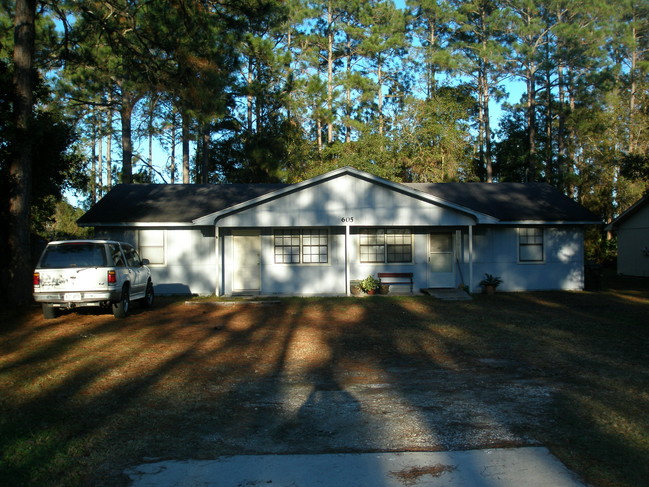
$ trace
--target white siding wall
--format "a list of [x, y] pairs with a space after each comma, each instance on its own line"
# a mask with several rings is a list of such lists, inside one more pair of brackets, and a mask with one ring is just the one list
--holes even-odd
[[[499, 289], [504, 291], [547, 290], [557, 289], [566, 290], [582, 290], [584, 282], [584, 264], [583, 231], [580, 227], [544, 227], [544, 261], [540, 263], [523, 263], [518, 261], [518, 229], [513, 227], [483, 227], [476, 230], [474, 236], [474, 292], [480, 292], [479, 283], [486, 273], [501, 277], [503, 281]], [[468, 256], [467, 236], [464, 235], [464, 254]], [[465, 263], [463, 275], [467, 276], [468, 268]]]
[[617, 231], [618, 239], [618, 256], [617, 267], [618, 273], [625, 275], [634, 276], [649, 277], [649, 255], [645, 255], [644, 249], [649, 249], [649, 204], [645, 206], [629, 217], [621, 224]]
[[[275, 264], [274, 259], [274, 247], [272, 229], [261, 229], [261, 257], [260, 261], [261, 273], [261, 294], [296, 295], [345, 295], [348, 283], [345, 279], [345, 236], [344, 229], [338, 228], [331, 229], [329, 236], [329, 262], [325, 264]], [[413, 263], [377, 263], [367, 264], [359, 262], [358, 249], [358, 235], [351, 234], [350, 239], [350, 280], [362, 279], [371, 274], [376, 277], [379, 272], [412, 272], [414, 276], [414, 291], [427, 286], [427, 234], [414, 234]], [[228, 295], [232, 293], [233, 255], [233, 243], [230, 229], [222, 229], [224, 249], [224, 269], [225, 281], [224, 294]]]
[[[217, 273], [216, 267], [214, 229], [210, 227], [202, 228], [176, 228], [165, 228], [165, 264], [150, 265], [155, 292], [160, 295], [171, 294], [193, 294], [204, 295], [215, 294]], [[109, 238], [128, 242], [138, 246], [138, 234], [139, 228], [98, 228], [95, 233], [98, 238]]]

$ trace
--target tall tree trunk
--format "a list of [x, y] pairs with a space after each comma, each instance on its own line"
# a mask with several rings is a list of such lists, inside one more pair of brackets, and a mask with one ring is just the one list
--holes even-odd
[[30, 227], [31, 187], [33, 154], [32, 139], [29, 129], [33, 108], [33, 66], [36, 0], [17, 0], [15, 6], [14, 31], [14, 50], [13, 54], [15, 99], [14, 106], [14, 120], [16, 131], [16, 156], [10, 161], [9, 169], [12, 191], [9, 200], [9, 231], [8, 242], [10, 259], [7, 280], [10, 284], [7, 289], [9, 302], [15, 305], [25, 305], [31, 301], [31, 250]]
[[328, 18], [327, 49], [327, 106], [328, 110], [327, 133], [327, 144], [333, 144], [333, 83], [334, 59], [333, 54], [334, 44], [333, 21], [333, 15], [331, 1], [329, 1], [327, 14]]
[[210, 124], [204, 122], [201, 135], [202, 141], [201, 161], [200, 182], [203, 184], [208, 184], [208, 165], [209, 159], [210, 137]]
[[190, 166], [189, 143], [189, 116], [184, 110], [181, 114], [182, 144], [182, 155], [183, 177], [183, 184], [190, 184]]
[[151, 96], [149, 100], [149, 108], [147, 128], [148, 136], [148, 150], [149, 178], [149, 182], [153, 182], [154, 178], [153, 144], [154, 133], [155, 109], [158, 101], [158, 97]]
[[379, 54], [377, 65], [377, 106], [379, 126], [378, 127], [379, 135], [383, 137], [384, 127], [383, 102], [383, 93], [382, 86], [383, 88], [382, 69], [382, 60]]
[[322, 133], [322, 124], [321, 119], [319, 115], [316, 115], [316, 133], [318, 152], [322, 152], [323, 148]]
[[436, 71], [433, 59], [433, 55], [437, 42], [437, 37], [435, 27], [435, 22], [430, 18], [427, 23], [429, 47], [427, 66], [427, 98], [429, 101], [436, 90]]
[[545, 181], [550, 184], [556, 186], [557, 181], [556, 177], [557, 173], [554, 162], [552, 142], [552, 137], [553, 113], [552, 106], [553, 98], [552, 89], [550, 49], [550, 41], [546, 34], [545, 65], [545, 110], [545, 117], [546, 121], [545, 132]]
[[97, 180], [97, 187], [98, 189], [97, 194], [100, 199], [103, 194], [103, 135], [98, 138], [98, 158], [97, 163], [98, 167]]
[[97, 200], [97, 193], [96, 189], [97, 185], [97, 144], [99, 136], [98, 124], [99, 124], [95, 111], [95, 115], [93, 117], [92, 140], [91, 161], [90, 187], [91, 197], [91, 201], [94, 206]]
[[248, 92], [246, 97], [247, 109], [247, 129], [249, 136], [253, 133], [253, 98], [252, 87], [254, 79], [253, 78], [253, 59], [250, 55], [248, 59], [247, 80], [247, 86]]
[[122, 101], [120, 109], [121, 122], [122, 134], [121, 132], [122, 152], [123, 156], [121, 182], [125, 184], [130, 184], [133, 182], [132, 171], [132, 114], [134, 106], [134, 103], [124, 89], [122, 95]]
[[563, 64], [560, 63], [558, 67], [558, 80], [559, 100], [558, 123], [557, 143], [558, 147], [558, 161], [557, 165], [558, 181], [559, 186], [564, 192], [567, 190], [566, 183], [567, 168], [568, 162], [565, 136], [566, 126], [566, 117], [567, 113], [565, 101], [565, 90], [564, 69]]
[[169, 168], [170, 174], [170, 183], [175, 185], [176, 175], [176, 129], [175, 116], [171, 126], [171, 140], [170, 147], [171, 145], [170, 164]]
[[345, 143], [351, 143], [351, 132], [352, 130], [350, 121], [352, 116], [352, 102], [351, 83], [350, 83], [352, 71], [351, 62], [352, 64], [351, 53], [351, 41], [348, 35], [347, 46], [347, 52], [345, 58], [346, 65], [347, 81], [345, 91], [345, 114], [346, 118], [345, 123]]
[[106, 169], [107, 173], [106, 182], [108, 192], [112, 186], [112, 134], [113, 112], [112, 108], [109, 108], [107, 116], [107, 120], [108, 130], [106, 146]]
[[[570, 166], [570, 171], [572, 172], [576, 171], [576, 150], [575, 152], [576, 130], [574, 124], [570, 124], [568, 139], [570, 142], [567, 149], [567, 155]], [[569, 109], [570, 113], [574, 113], [576, 104], [575, 95], [576, 87], [575, 89], [572, 73], [569, 72], [568, 85]], [[581, 200], [581, 196], [575, 193], [579, 192], [579, 187], [575, 185], [572, 179], [568, 188], [568, 195], [573, 196], [577, 196], [579, 202]]]
[[[493, 172], [492, 155], [491, 142], [490, 119], [489, 104], [490, 98], [488, 78], [487, 80], [488, 73], [484, 72], [481, 78], [482, 102], [484, 106], [482, 112], [483, 112], [484, 148], [484, 153], [486, 173], [486, 182], [490, 183], [493, 182]], [[487, 61], [485, 60], [483, 65], [487, 66]]]
[[[632, 29], [632, 36], [635, 41], [633, 43], [634, 47], [631, 53], [630, 79], [631, 83], [630, 87], [629, 108], [629, 131], [628, 152], [633, 153], [636, 147], [635, 140], [635, 133], [636, 105], [637, 76], [636, 69], [637, 71], [638, 52], [636, 47], [639, 40], [635, 26]], [[632, 22], [635, 24], [635, 14]]]
[[536, 120], [535, 105], [536, 95], [535, 74], [531, 68], [529, 68], [527, 74], [527, 113], [528, 135], [528, 149], [527, 162], [528, 164], [526, 181], [536, 181], [536, 175]]

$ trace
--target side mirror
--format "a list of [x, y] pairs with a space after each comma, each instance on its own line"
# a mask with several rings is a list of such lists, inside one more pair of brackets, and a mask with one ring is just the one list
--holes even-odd
[[149, 265], [150, 263], [149, 259], [142, 259], [141, 261], [141, 265]]

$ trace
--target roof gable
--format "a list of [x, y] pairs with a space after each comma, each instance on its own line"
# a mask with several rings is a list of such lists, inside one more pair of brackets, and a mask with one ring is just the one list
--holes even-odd
[[[228, 215], [242, 211], [260, 205], [269, 203], [270, 201], [288, 197], [293, 194], [310, 190], [316, 187], [327, 185], [334, 180], [341, 180], [339, 184], [344, 184], [342, 178], [349, 178], [354, 179], [414, 198], [448, 208], [471, 216], [478, 220], [490, 220], [489, 216], [476, 209], [470, 209], [457, 204], [451, 200], [443, 200], [433, 194], [423, 192], [400, 183], [396, 183], [350, 167], [343, 167], [302, 182], [287, 186], [265, 194], [251, 200], [245, 201], [240, 203], [194, 220], [196, 225], [213, 225], [218, 220]], [[345, 199], [348, 195], [342, 194], [337, 196], [330, 193], [334, 197]], [[321, 205], [325, 202], [329, 198], [322, 198]]]
[[643, 196], [630, 207], [615, 219], [607, 226], [607, 230], [616, 230], [623, 225], [633, 217], [639, 213], [645, 212], [649, 207], [649, 196]]

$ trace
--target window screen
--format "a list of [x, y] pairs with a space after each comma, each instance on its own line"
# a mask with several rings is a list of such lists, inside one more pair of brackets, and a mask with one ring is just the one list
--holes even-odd
[[300, 230], [276, 230], [274, 236], [274, 243], [275, 263], [300, 263]]
[[328, 230], [318, 229], [312, 230], [302, 230], [302, 254], [304, 263], [328, 263]]
[[143, 259], [148, 259], [150, 264], [165, 264], [165, 230], [139, 230], [139, 253]]
[[360, 252], [360, 261], [364, 263], [399, 263], [412, 262], [412, 232], [408, 229], [393, 229], [369, 228], [367, 229], [362, 229], [359, 236]]
[[522, 262], [542, 262], [544, 258], [543, 256], [544, 252], [543, 229], [536, 227], [530, 228], [519, 228], [519, 260]]
[[288, 229], [286, 230], [275, 230], [274, 235], [274, 262], [280, 264], [295, 264], [328, 263], [328, 231], [325, 229]]

